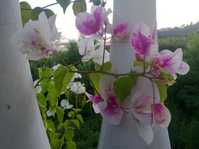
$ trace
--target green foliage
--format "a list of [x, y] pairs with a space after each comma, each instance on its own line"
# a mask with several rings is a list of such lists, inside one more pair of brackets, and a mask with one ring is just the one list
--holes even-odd
[[37, 8], [32, 9], [31, 15], [31, 19], [33, 20], [37, 20], [39, 16], [39, 15], [41, 12], [45, 12], [46, 16], [49, 17], [54, 15], [54, 12], [52, 10], [48, 9], [44, 9], [40, 7], [35, 7]]
[[164, 102], [167, 98], [167, 85], [162, 83], [163, 82], [156, 81], [157, 86], [159, 90], [160, 98], [160, 100], [163, 104]]
[[45, 12], [46, 16], [49, 17], [55, 14], [54, 13], [53, 11], [49, 9], [45, 9], [40, 7], [37, 7], [33, 9], [31, 7], [27, 2], [20, 2], [21, 12], [22, 22], [24, 26], [29, 20], [37, 20], [39, 15], [41, 12]]
[[90, 0], [90, 2], [91, 2], [95, 5], [97, 6], [101, 4], [101, 0]]
[[118, 79], [114, 81], [114, 91], [116, 95], [120, 101], [121, 102], [122, 102], [127, 98], [125, 97], [129, 96], [132, 89], [136, 82], [136, 78], [131, 76], [124, 76], [126, 77], [121, 77]]
[[22, 20], [23, 25], [25, 25], [25, 23], [27, 23], [31, 17], [32, 9], [30, 5], [26, 2], [20, 2], [21, 12], [22, 16], [21, 14]]
[[86, 1], [84, 0], [77, 0], [79, 1], [75, 1], [73, 4], [73, 11], [75, 15], [76, 15], [81, 12], [85, 12], [87, 9]]
[[72, 0], [56, 0], [63, 9], [64, 13], [65, 13], [66, 10], [69, 5], [70, 5], [71, 1]]
[[[39, 68], [39, 77], [35, 87], [37, 88], [41, 88], [41, 90], [37, 91], [38, 102], [40, 107], [43, 119], [46, 129], [50, 142], [52, 149], [76, 149], [76, 144], [73, 139], [75, 135], [74, 133], [75, 129], [79, 129], [84, 122], [84, 121], [81, 115], [81, 110], [85, 102], [85, 98], [82, 98], [82, 95], [79, 97], [66, 88], [69, 84], [72, 77], [73, 77], [73, 73], [69, 71], [68, 67], [61, 65], [55, 70], [48, 67]], [[60, 105], [63, 99], [67, 99], [74, 105], [73, 108], [65, 109]], [[48, 115], [49, 110], [54, 114]], [[75, 68], [70, 66], [70, 70]], [[78, 101], [78, 99], [82, 99]]]

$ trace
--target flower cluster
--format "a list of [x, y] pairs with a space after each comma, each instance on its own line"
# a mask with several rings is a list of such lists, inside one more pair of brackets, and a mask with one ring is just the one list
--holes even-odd
[[36, 60], [47, 57], [51, 54], [52, 54], [57, 50], [58, 46], [58, 42], [60, 38], [60, 33], [58, 33], [58, 32], [55, 25], [56, 16], [52, 16], [48, 19], [44, 12], [43, 12], [39, 15], [39, 19], [35, 21], [30, 20], [27, 24], [25, 24], [24, 28], [20, 30], [15, 34], [14, 39], [14, 43], [15, 41], [18, 46], [20, 50], [21, 48], [22, 53], [26, 55], [29, 60]]
[[[157, 48], [156, 34], [156, 30], [144, 24], [135, 25], [132, 29], [128, 23], [129, 22], [121, 22], [113, 26], [109, 22], [108, 17], [110, 11], [101, 6], [93, 6], [90, 13], [84, 11], [76, 15], [76, 26], [80, 34], [80, 38], [78, 41], [79, 53], [82, 57], [82, 62], [91, 60], [96, 64], [101, 66], [100, 73], [105, 75], [105, 77], [99, 81], [100, 87], [97, 95], [92, 95], [87, 92], [85, 86], [76, 78], [82, 78], [81, 74], [76, 73], [67, 86], [71, 91], [77, 94], [86, 94], [93, 106], [94, 111], [101, 114], [104, 119], [108, 122], [115, 125], [119, 125], [125, 112], [129, 113], [133, 118], [137, 120], [140, 134], [147, 143], [151, 143], [154, 138], [146, 135], [148, 134], [143, 134], [143, 127], [147, 126], [148, 132], [153, 132], [152, 128], [153, 125], [157, 125], [164, 128], [168, 127], [171, 120], [171, 115], [164, 103], [165, 97], [161, 97], [166, 92], [166, 88], [174, 83], [177, 77], [177, 74], [184, 75], [188, 73], [189, 69], [189, 65], [183, 61], [183, 52], [181, 48], [173, 52], [166, 49], [159, 52]], [[35, 60], [46, 57], [53, 53], [57, 48], [60, 36], [55, 26], [55, 16], [51, 16], [48, 20], [44, 13], [40, 13], [38, 21], [31, 21], [26, 24], [24, 28], [17, 33], [16, 40], [22, 51], [31, 60]], [[110, 52], [107, 47], [109, 46], [108, 41], [124, 42], [129, 41], [129, 44], [132, 49], [132, 54], [135, 59], [132, 60], [133, 64], [132, 72], [125, 74], [116, 74], [104, 71], [103, 67], [105, 63], [110, 61]], [[137, 97], [131, 94], [131, 89], [138, 84], [132, 84], [141, 77], [147, 79], [152, 83], [153, 95], [149, 96], [144, 94]], [[73, 107], [67, 100], [62, 100], [61, 105], [64, 109], [69, 109]], [[127, 97], [133, 98], [127, 106], [123, 103]], [[49, 110], [47, 113], [48, 116], [54, 116], [53, 112]], [[58, 65], [53, 68], [56, 71], [60, 66]], [[111, 39], [106, 37], [111, 33]], [[155, 97], [156, 91], [160, 97]], [[92, 70], [90, 73], [99, 73], [99, 71], [94, 72]], [[125, 89], [126, 86], [120, 87], [125, 84], [129, 89]], [[37, 91], [40, 92], [41, 88], [37, 88]], [[89, 71], [84, 72], [89, 75]], [[159, 87], [159, 92], [155, 89]], [[66, 69], [68, 73], [70, 69]], [[152, 137], [154, 133], [150, 133]], [[121, 81], [126, 81], [125, 83]]]
[[[118, 78], [107, 77], [100, 81], [107, 85], [102, 85], [98, 95], [91, 95], [86, 93], [93, 106], [94, 111], [101, 114], [104, 119], [108, 122], [115, 125], [119, 125], [124, 114], [126, 112], [130, 113], [139, 123], [140, 134], [149, 145], [153, 139], [152, 126], [157, 125], [164, 128], [168, 127], [171, 120], [171, 115], [164, 103], [165, 97], [160, 97], [160, 99], [156, 99], [155, 92], [158, 91], [154, 88], [159, 85], [165, 88], [174, 83], [178, 74], [183, 75], [187, 74], [189, 70], [189, 65], [183, 61], [183, 53], [181, 48], [173, 52], [168, 50], [161, 50], [159, 53], [157, 47], [156, 30], [147, 26], [148, 25], [142, 24], [136, 25], [131, 29], [129, 24], [126, 22], [119, 23], [112, 27], [107, 20], [107, 14], [104, 8], [100, 7], [94, 8], [90, 14], [86, 12], [79, 14], [76, 19], [76, 24], [77, 28], [83, 37], [79, 42], [79, 50], [84, 59], [90, 60], [91, 59], [98, 64], [102, 64], [109, 60], [104, 58], [103, 61], [99, 58], [105, 57], [109, 54], [106, 50], [106, 34], [109, 32], [112, 36], [112, 40], [121, 41], [128, 41], [132, 49], [132, 53], [134, 56], [132, 72], [131, 73], [135, 74], [139, 77], [144, 77], [151, 81], [152, 87], [154, 92], [154, 96], [143, 95], [135, 98], [129, 103], [128, 108], [126, 107], [118, 96], [117, 92], [114, 88], [114, 83]], [[151, 135], [149, 136], [142, 132], [145, 132], [141, 125], [147, 126]], [[95, 43], [96, 41], [103, 41], [97, 49]], [[164, 90], [165, 95], [166, 90]]]

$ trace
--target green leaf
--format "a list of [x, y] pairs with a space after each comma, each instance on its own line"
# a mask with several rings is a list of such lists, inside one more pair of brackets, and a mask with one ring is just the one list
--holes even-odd
[[58, 96], [57, 91], [55, 87], [55, 85], [53, 81], [50, 81], [48, 87], [48, 93], [47, 98], [49, 102], [51, 110], [56, 111], [56, 109], [58, 102]]
[[76, 15], [81, 12], [85, 12], [87, 10], [86, 1], [84, 0], [77, 0], [79, 1], [75, 1], [73, 4], [73, 11], [75, 15]]
[[46, 109], [47, 104], [45, 96], [41, 93], [38, 93], [37, 96], [38, 101], [40, 109], [41, 108]]
[[63, 86], [63, 82], [65, 75], [67, 72], [67, 70], [63, 67], [61, 66], [55, 71], [54, 76], [55, 86], [58, 91], [59, 92], [60, 92]]
[[174, 77], [166, 71], [164, 69], [160, 69], [160, 76], [164, 78], [164, 80], [169, 81], [173, 81], [174, 79]]
[[48, 19], [51, 15], [52, 16], [55, 15], [53, 11], [49, 9], [44, 9], [40, 7], [37, 7], [33, 9], [31, 15], [31, 19], [34, 20], [38, 20], [39, 15], [41, 12], [45, 12], [45, 13]]
[[50, 120], [47, 120], [47, 129], [52, 132], [55, 132], [56, 130], [54, 122]]
[[136, 82], [136, 77], [124, 76], [126, 77], [121, 77], [118, 79], [114, 81], [114, 91], [116, 95], [120, 101], [121, 102], [123, 102], [126, 98], [126, 97], [130, 95], [132, 89]]
[[99, 82], [102, 76], [101, 74], [89, 74], [89, 78], [90, 78], [93, 84], [97, 91], [99, 91]]
[[42, 79], [50, 79], [48, 78], [52, 77], [52, 73], [53, 73], [51, 68], [39, 68], [39, 78]]
[[76, 149], [76, 145], [74, 141], [68, 141], [67, 144], [67, 149]]
[[20, 2], [21, 12], [22, 22], [24, 26], [31, 18], [32, 9], [30, 5], [26, 2]]
[[80, 129], [80, 124], [79, 120], [75, 119], [71, 120], [71, 121], [74, 125], [76, 127], [79, 129]]
[[56, 1], [60, 4], [59, 5], [63, 8], [64, 14], [66, 10], [69, 5], [70, 5], [71, 1], [72, 0], [58, 0]]
[[71, 141], [73, 140], [74, 135], [74, 131], [71, 129], [67, 129], [65, 135], [65, 139], [70, 142]]
[[90, 0], [91, 3], [92, 1], [94, 5], [99, 6], [101, 4], [101, 0]]
[[76, 116], [78, 120], [82, 123], [84, 123], [84, 121], [82, 117], [83, 116], [79, 114]]
[[167, 96], [167, 85], [166, 85], [163, 83], [159, 81], [156, 81], [157, 86], [159, 90], [160, 97], [160, 101], [163, 102], [166, 100]]
[[64, 114], [64, 110], [62, 108], [58, 107], [57, 108], [56, 112], [59, 122], [62, 123], [63, 122]]

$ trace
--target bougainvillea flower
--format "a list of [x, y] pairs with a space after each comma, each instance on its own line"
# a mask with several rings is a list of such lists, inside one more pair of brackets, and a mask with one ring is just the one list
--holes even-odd
[[189, 70], [190, 69], [188, 64], [183, 61], [183, 54], [182, 49], [178, 49], [174, 52], [172, 52], [168, 50], [164, 50], [160, 52], [153, 58], [152, 69], [152, 73], [156, 74], [154, 75], [159, 75], [161, 69], [163, 69], [172, 75], [175, 75], [177, 73], [183, 75], [187, 74]]
[[88, 93], [86, 93], [87, 97], [88, 97], [90, 102], [92, 102], [93, 110], [94, 108], [95, 113], [100, 113], [104, 119], [105, 120], [111, 124], [116, 125], [120, 124], [123, 114], [123, 112], [119, 105], [115, 96], [111, 95], [107, 98], [109, 99], [104, 100], [100, 95], [95, 96], [91, 95]]
[[108, 99], [106, 99], [107, 103], [107, 104], [106, 108], [101, 112], [103, 113], [101, 113], [104, 119], [110, 123], [114, 125], [119, 125], [121, 121], [123, 114], [124, 113], [119, 104], [117, 101], [117, 98], [113, 95], [109, 95]]
[[170, 123], [171, 119], [171, 116], [169, 111], [165, 105], [161, 104], [152, 104], [152, 111], [154, 120], [156, 124], [164, 128], [168, 127]]
[[91, 35], [95, 34], [100, 31], [100, 28], [101, 30], [104, 24], [105, 18], [105, 13], [103, 8], [101, 7], [95, 7], [92, 11], [91, 13], [83, 12], [79, 13], [76, 17], [76, 26], [80, 33], [84, 35]]
[[124, 23], [120, 23], [113, 27], [113, 32], [112, 33], [113, 39], [120, 40], [127, 38], [128, 38], [130, 32], [129, 31], [129, 27], [127, 22], [122, 22]]
[[52, 16], [48, 19], [43, 11], [39, 16], [39, 19], [35, 21], [31, 21], [31, 20], [26, 24], [25, 24], [24, 28], [18, 31], [14, 36], [14, 41], [18, 46], [20, 50], [21, 48], [22, 53], [26, 54], [27, 58], [30, 60], [37, 60], [42, 58], [47, 57], [51, 54], [56, 50], [58, 45], [58, 41], [60, 37], [60, 32], [59, 34], [56, 28], [55, 23], [56, 16]]
[[105, 111], [103, 110], [107, 107], [107, 103], [103, 100], [101, 96], [97, 95], [98, 96], [94, 96], [88, 93], [86, 93], [87, 97], [88, 97], [90, 102], [91, 102], [95, 113], [102, 113], [102, 111]]
[[104, 50], [104, 41], [96, 38], [84, 38], [80, 39], [78, 43], [79, 47], [79, 51], [80, 55], [84, 56], [82, 58], [83, 61], [87, 61], [92, 59], [94, 62], [100, 65], [102, 64], [103, 58], [103, 53], [104, 55], [105, 53], [104, 60], [105, 64], [106, 62], [110, 61], [110, 55], [108, 51], [106, 49], [105, 52], [104, 54]]
[[136, 58], [139, 59], [143, 59], [145, 57], [149, 56], [151, 53], [151, 48], [154, 43], [154, 32], [150, 31], [149, 27], [143, 24], [138, 26], [136, 26], [134, 30], [133, 28], [133, 33], [130, 40], [131, 45], [134, 50]]

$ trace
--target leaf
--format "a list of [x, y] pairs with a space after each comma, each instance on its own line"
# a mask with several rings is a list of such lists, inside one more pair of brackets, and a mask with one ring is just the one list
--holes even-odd
[[47, 120], [47, 129], [52, 132], [55, 132], [56, 130], [55, 126], [53, 121], [49, 120]]
[[47, 105], [46, 99], [44, 95], [42, 93], [38, 93], [37, 96], [38, 101], [40, 109], [41, 108], [46, 109]]
[[41, 12], [45, 12], [45, 13], [48, 19], [51, 15], [52, 16], [55, 15], [53, 11], [49, 9], [44, 9], [40, 7], [37, 7], [33, 9], [31, 15], [31, 19], [34, 20], [38, 20], [39, 15]]
[[39, 78], [42, 79], [49, 79], [52, 75], [52, 69], [50, 68], [39, 68], [38, 72], [39, 70]]
[[76, 149], [76, 145], [74, 141], [68, 141], [67, 144], [67, 149]]
[[58, 107], [57, 108], [56, 112], [59, 122], [62, 123], [63, 122], [64, 114], [64, 110], [62, 108]]
[[56, 112], [56, 107], [58, 103], [58, 96], [57, 91], [55, 87], [55, 85], [53, 81], [50, 81], [48, 87], [48, 92], [47, 99], [49, 100], [50, 108], [50, 109], [54, 111], [55, 110]]
[[157, 81], [156, 82], [157, 86], [159, 90], [160, 97], [160, 101], [163, 102], [166, 100], [167, 96], [167, 85], [164, 84], [164, 83]]
[[74, 125], [76, 127], [79, 129], [80, 129], [80, 124], [79, 120], [75, 119], [71, 120], [71, 121]]
[[116, 95], [120, 101], [121, 102], [123, 102], [126, 98], [126, 97], [130, 95], [132, 89], [136, 82], [136, 77], [124, 76], [126, 77], [120, 77], [119, 79], [115, 80], [113, 86], [114, 84], [114, 91]]
[[65, 139], [70, 142], [71, 141], [73, 140], [74, 135], [74, 131], [71, 129], [67, 129], [65, 135]]
[[94, 5], [99, 6], [101, 4], [101, 0], [90, 0], [90, 3], [91, 1]]
[[21, 11], [22, 23], [24, 26], [31, 18], [32, 9], [31, 6], [26, 2], [20, 2]]
[[71, 1], [72, 0], [56, 0], [63, 9], [64, 13], [65, 13], [66, 10], [69, 5], [70, 5]]
[[102, 76], [101, 74], [89, 74], [89, 78], [90, 78], [96, 90], [99, 91], [99, 82]]
[[163, 79], [167, 81], [171, 81], [175, 80], [173, 76], [163, 69], [160, 69], [160, 75]]
[[82, 117], [83, 116], [79, 114], [76, 116], [78, 120], [82, 123], [84, 123], [84, 121]]
[[63, 82], [65, 75], [67, 72], [67, 71], [63, 66], [59, 66], [61, 67], [57, 67], [59, 68], [55, 71], [54, 76], [55, 86], [59, 93], [60, 93], [61, 90], [63, 86]]
[[73, 4], [73, 11], [75, 15], [76, 15], [81, 12], [85, 12], [87, 10], [86, 1], [84, 0], [77, 0], [79, 1], [75, 1]]

